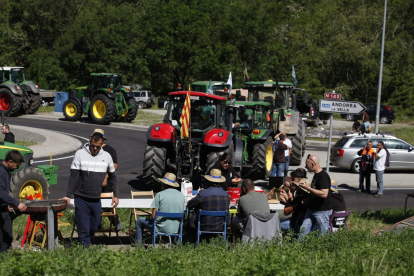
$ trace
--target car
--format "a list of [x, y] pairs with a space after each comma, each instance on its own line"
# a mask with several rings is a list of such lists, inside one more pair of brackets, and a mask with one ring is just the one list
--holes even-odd
[[138, 91], [130, 91], [134, 94], [134, 98], [137, 104], [139, 109], [144, 109], [142, 108], [149, 107], [149, 108], [153, 105], [155, 105], [155, 97], [150, 90], [140, 90]]
[[163, 108], [168, 109], [169, 101], [163, 98], [159, 97], [158, 100], [158, 108]]
[[383, 141], [390, 154], [390, 166], [385, 168], [388, 170], [414, 170], [414, 146], [407, 142], [395, 136], [379, 134], [349, 134], [344, 136], [334, 144], [331, 150], [330, 165], [336, 166], [342, 168], [349, 169], [355, 173], [359, 173], [360, 163], [361, 157], [356, 153], [366, 145], [368, 141], [372, 141], [374, 150], [376, 150], [377, 144], [379, 141]]
[[[388, 105], [381, 105], [380, 113], [379, 117], [380, 116], [379, 120], [381, 124], [388, 124], [395, 120], [396, 119], [396, 115], [394, 110]], [[375, 104], [365, 104], [366, 110], [370, 118], [370, 121], [375, 121], [376, 113], [376, 109], [377, 105]], [[354, 119], [361, 120], [362, 120], [362, 113], [360, 114], [341, 114], [341, 117], [346, 119], [348, 121], [353, 121]]]

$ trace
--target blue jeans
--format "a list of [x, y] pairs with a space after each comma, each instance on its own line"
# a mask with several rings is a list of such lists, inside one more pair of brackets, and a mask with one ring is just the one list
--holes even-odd
[[285, 156], [286, 162], [285, 161], [284, 172], [284, 176], [286, 177], [288, 176], [289, 164], [290, 160], [290, 156]]
[[75, 205], [75, 222], [77, 226], [77, 230], [80, 244], [81, 243], [86, 249], [91, 243], [90, 237], [91, 238], [97, 230], [101, 219], [101, 200], [92, 199], [88, 200], [89, 199], [75, 197], [74, 201]]
[[280, 224], [281, 230], [286, 231], [288, 231], [291, 227], [290, 223], [290, 219], [283, 219], [285, 220], [280, 220]]
[[321, 234], [323, 235], [327, 233], [329, 227], [329, 223], [330, 217], [332, 214], [333, 210], [323, 211], [314, 211], [310, 209], [308, 209], [303, 222], [300, 228], [301, 230], [300, 236], [299, 239], [300, 240], [307, 234], [317, 225], [319, 230], [321, 230]]
[[382, 171], [376, 171], [376, 176], [377, 186], [378, 188], [377, 193], [382, 195], [383, 193], [383, 178], [384, 170]]
[[276, 176], [281, 177], [284, 169], [285, 163], [273, 163], [272, 168], [272, 172], [271, 177], [275, 177]]
[[[370, 193], [371, 177], [371, 171], [369, 171], [363, 170], [362, 166], [360, 167], [359, 180], [359, 189], [362, 191], [366, 190], [366, 192]], [[364, 180], [365, 178], [366, 189], [364, 189]]]
[[151, 233], [153, 232], [154, 222], [154, 221], [155, 220], [151, 219], [141, 217], [137, 219], [136, 224], [136, 237], [135, 242], [138, 244], [142, 244], [142, 227], [151, 231]]

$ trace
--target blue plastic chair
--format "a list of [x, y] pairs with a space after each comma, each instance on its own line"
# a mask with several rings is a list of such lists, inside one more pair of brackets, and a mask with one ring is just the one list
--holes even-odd
[[[153, 245], [155, 250], [155, 244], [157, 235], [158, 236], [172, 236], [179, 237], [179, 241], [182, 242], [183, 232], [183, 224], [184, 212], [180, 213], [174, 213], [162, 212], [156, 211], [155, 217], [154, 218], [153, 237]], [[175, 219], [173, 218], [180, 219], [180, 224], [178, 233], [176, 234], [157, 233], [156, 230], [156, 221], [157, 217], [161, 217]]]
[[[200, 241], [200, 237], [202, 233], [215, 234], [222, 234], [224, 239], [224, 243], [226, 240], [227, 218], [228, 213], [227, 209], [226, 211], [213, 211], [199, 210], [198, 222], [197, 235], [197, 241], [196, 246], [198, 245]], [[217, 232], [203, 231], [200, 230], [200, 226], [201, 216], [209, 216], [220, 217], [224, 217], [224, 230], [220, 232], [218, 230]]]

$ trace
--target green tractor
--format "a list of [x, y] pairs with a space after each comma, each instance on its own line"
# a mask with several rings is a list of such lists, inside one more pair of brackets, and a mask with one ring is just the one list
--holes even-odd
[[[213, 94], [227, 98], [228, 98], [230, 85], [224, 82], [220, 81], [211, 81], [212, 85], [213, 92], [211, 93]], [[192, 82], [191, 85], [191, 91], [196, 91], [208, 93], [208, 89], [209, 87], [210, 81], [198, 81], [196, 82]]]
[[[228, 119], [233, 121], [227, 124], [232, 126], [232, 131], [237, 138], [236, 141], [236, 148], [238, 140], [242, 143], [241, 148], [243, 149], [235, 152], [242, 152], [241, 160], [243, 165], [251, 165], [251, 170], [247, 175], [251, 173], [256, 177], [261, 178], [270, 177], [272, 169], [273, 159], [273, 152], [272, 148], [274, 132], [273, 125], [273, 105], [269, 102], [254, 102], [238, 101], [234, 102], [227, 102], [227, 110], [232, 110]], [[239, 156], [235, 156], [236, 161]]]
[[[275, 130], [275, 133], [286, 132], [287, 136], [292, 142], [292, 152], [290, 160], [290, 165], [300, 165], [305, 152], [306, 145], [305, 136], [305, 125], [296, 106], [296, 94], [293, 83], [287, 82], [262, 81], [258, 82], [244, 82], [244, 88], [248, 90], [248, 102], [264, 103], [265, 102], [274, 103], [272, 115], [272, 126], [271, 128]], [[305, 91], [302, 97], [302, 101], [307, 102], [307, 93]]]
[[0, 110], [4, 112], [6, 116], [15, 116], [21, 114], [34, 114], [38, 110], [42, 103], [42, 99], [39, 93], [39, 86], [30, 81], [25, 79], [24, 67], [0, 67], [0, 72], [1, 76], [0, 83]]
[[137, 114], [137, 106], [134, 99], [134, 95], [130, 92], [128, 88], [124, 88], [122, 82], [122, 74], [112, 73], [91, 73], [91, 76], [85, 78], [84, 82], [86, 85], [75, 89], [63, 106], [63, 112], [67, 121], [78, 121], [84, 113], [95, 123], [100, 124], [109, 124], [113, 121], [128, 122], [132, 122]]
[[11, 186], [10, 195], [17, 199], [23, 200], [27, 197], [31, 196], [34, 198], [40, 198], [39, 195], [46, 199], [48, 198], [49, 190], [49, 185], [57, 184], [57, 175], [54, 171], [58, 170], [58, 166], [48, 165], [40, 165], [36, 167], [33, 166], [33, 152], [31, 149], [12, 143], [0, 141], [0, 159], [4, 160], [10, 150], [18, 150], [23, 155], [25, 162], [17, 169], [12, 172], [11, 181]]

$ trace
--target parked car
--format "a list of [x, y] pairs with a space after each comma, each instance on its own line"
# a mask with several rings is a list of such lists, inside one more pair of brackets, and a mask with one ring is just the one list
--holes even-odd
[[155, 105], [155, 97], [152, 93], [151, 91], [145, 90], [141, 90], [137, 91], [130, 91], [134, 94], [134, 98], [137, 104], [139, 109], [144, 109], [142, 108], [149, 107], [149, 108], [153, 105]]
[[330, 165], [348, 169], [355, 173], [359, 173], [361, 157], [357, 155], [357, 152], [365, 146], [368, 141], [372, 141], [374, 150], [376, 150], [377, 144], [379, 141], [383, 141], [390, 154], [390, 166], [385, 168], [388, 170], [414, 170], [414, 146], [407, 142], [399, 138], [390, 135], [374, 134], [350, 134], [343, 137], [335, 143], [331, 150]]
[[[394, 120], [396, 119], [395, 111], [389, 106], [387, 105], [381, 105], [380, 114], [380, 119], [379, 119], [381, 124], [386, 124], [390, 123]], [[370, 121], [375, 121], [376, 113], [376, 109], [377, 105], [375, 104], [365, 104], [366, 110], [370, 118]], [[341, 118], [346, 118], [347, 121], [353, 121], [354, 119], [361, 120], [362, 118], [362, 114], [354, 114], [356, 115], [350, 114], [341, 114]]]

